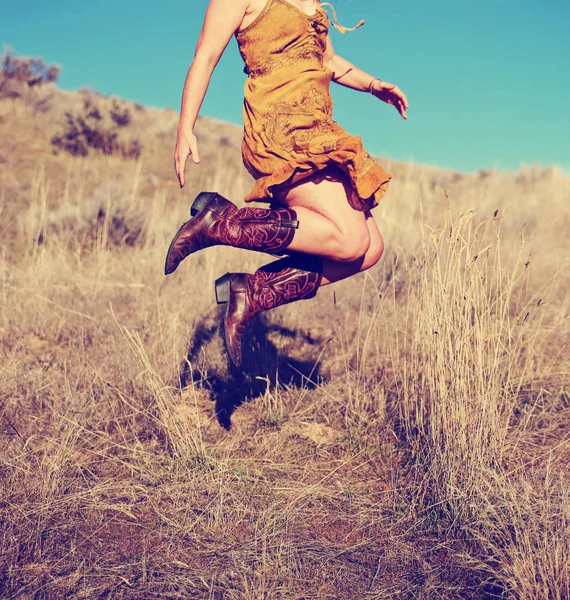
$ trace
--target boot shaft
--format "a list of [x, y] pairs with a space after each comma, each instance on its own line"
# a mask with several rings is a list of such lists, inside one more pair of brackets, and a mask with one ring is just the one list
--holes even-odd
[[[255, 274], [246, 276], [246, 283], [251, 300], [257, 311], [267, 310], [299, 300], [309, 299], [315, 296], [322, 279], [322, 273], [296, 268], [288, 264], [281, 269], [261, 267]], [[279, 262], [291, 263], [289, 258]]]
[[198, 196], [192, 206], [191, 213], [195, 219], [195, 236], [208, 240], [200, 242], [200, 246], [223, 245], [262, 251], [280, 251], [287, 247], [293, 239], [294, 231], [298, 226], [296, 212], [290, 208], [272, 209], [253, 207], [239, 208], [218, 193], [203, 193]]
[[254, 274], [240, 273], [231, 273], [219, 279], [228, 278], [229, 302], [233, 298], [242, 297], [248, 307], [247, 312], [254, 314], [302, 299], [309, 299], [315, 296], [322, 280], [322, 260], [317, 257], [309, 256], [295, 256], [285, 258], [260, 268]]
[[170, 245], [165, 262], [165, 274], [171, 274], [185, 257], [193, 253], [212, 246], [225, 245], [273, 254], [281, 254], [290, 244], [299, 225], [295, 211], [289, 208], [275, 209], [255, 208], [247, 207], [239, 209], [227, 199], [216, 193], [202, 192], [195, 200], [191, 208], [192, 218], [181, 226]]
[[250, 321], [259, 313], [295, 301], [315, 297], [322, 280], [322, 261], [318, 257], [306, 256], [294, 256], [277, 261], [259, 269], [254, 274], [240, 273], [228, 273], [216, 281], [216, 295], [218, 302], [227, 304], [224, 322], [224, 336], [226, 348], [234, 365], [239, 366], [242, 360], [241, 339]]
[[264, 252], [280, 252], [289, 246], [298, 227], [295, 210], [286, 208], [280, 209], [269, 209], [244, 207], [231, 213], [227, 211], [223, 214], [218, 214], [211, 218], [207, 234], [218, 244], [227, 245], [235, 247]]

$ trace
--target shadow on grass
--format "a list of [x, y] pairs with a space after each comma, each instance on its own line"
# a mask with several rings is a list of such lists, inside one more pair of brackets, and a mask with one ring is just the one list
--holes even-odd
[[[212, 399], [216, 405], [216, 413], [219, 424], [226, 429], [231, 429], [231, 415], [245, 401], [262, 395], [268, 386], [285, 385], [312, 389], [323, 379], [320, 372], [320, 366], [317, 361], [322, 346], [321, 341], [317, 341], [296, 331], [269, 323], [264, 315], [259, 315], [249, 326], [243, 340], [243, 362], [240, 369], [235, 368], [226, 355], [221, 338], [220, 318], [212, 325], [203, 324], [199, 325], [189, 346], [186, 358], [180, 369], [180, 385], [183, 389], [191, 383], [199, 384], [209, 390]], [[270, 339], [271, 333], [275, 333], [303, 349], [302, 356], [308, 356], [308, 360], [298, 360], [284, 354]], [[200, 366], [201, 358], [204, 349], [214, 345], [216, 341], [220, 344], [217, 352], [223, 354], [221, 366], [217, 368], [210, 363], [207, 369]]]

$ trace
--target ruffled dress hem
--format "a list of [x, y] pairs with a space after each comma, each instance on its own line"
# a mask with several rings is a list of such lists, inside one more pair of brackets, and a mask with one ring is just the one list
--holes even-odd
[[354, 210], [367, 211], [377, 206], [382, 198], [387, 192], [391, 178], [370, 155], [364, 152], [356, 154], [352, 145], [354, 138], [350, 136], [343, 140], [339, 140], [336, 150], [321, 154], [308, 154], [303, 157], [303, 164], [292, 162], [284, 163], [282, 167], [270, 174], [264, 175], [248, 169], [256, 180], [253, 189], [245, 198], [245, 202], [272, 202], [275, 197], [275, 188], [282, 186], [289, 186], [300, 182], [314, 174], [325, 170], [330, 167], [336, 167], [346, 174], [355, 193], [350, 195], [348, 202]]

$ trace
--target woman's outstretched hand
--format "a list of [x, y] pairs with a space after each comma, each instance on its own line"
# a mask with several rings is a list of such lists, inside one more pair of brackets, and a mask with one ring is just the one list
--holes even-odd
[[192, 161], [196, 164], [200, 163], [198, 148], [197, 139], [193, 132], [184, 132], [179, 130], [176, 145], [174, 156], [174, 164], [180, 187], [183, 187], [185, 183], [185, 170], [187, 161], [190, 156], [192, 157]]
[[373, 95], [379, 99], [389, 104], [393, 105], [404, 119], [407, 119], [406, 111], [408, 108], [408, 102], [405, 95], [397, 86], [381, 80], [376, 79], [372, 84], [370, 90]]

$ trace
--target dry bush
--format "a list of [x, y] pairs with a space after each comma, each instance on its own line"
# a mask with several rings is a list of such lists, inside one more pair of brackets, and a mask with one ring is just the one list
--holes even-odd
[[88, 98], [84, 103], [82, 114], [75, 115], [69, 112], [65, 114], [66, 122], [64, 132], [53, 137], [51, 141], [54, 148], [64, 151], [75, 157], [87, 157], [90, 153], [106, 155], [118, 155], [126, 159], [139, 159], [143, 148], [139, 139], [122, 140], [121, 129], [130, 125], [131, 117], [128, 108], [119, 106], [115, 100], [107, 115], [103, 114], [97, 105], [93, 105]]
[[[60, 71], [60, 67], [56, 65], [46, 65], [43, 59], [30, 57], [15, 57], [9, 48], [0, 56], [1, 65], [0, 76], [0, 100], [17, 99], [32, 107], [35, 114], [49, 111], [53, 97], [51, 84], [56, 84]], [[44, 88], [48, 88], [49, 92], [45, 93]]]
[[[267, 256], [229, 248], [212, 248], [190, 258], [167, 279], [161, 274], [166, 247], [197, 191], [216, 190], [239, 202], [252, 184], [239, 162], [239, 130], [214, 122], [201, 121], [202, 167], [190, 170], [188, 188], [179, 192], [171, 172], [173, 115], [146, 110], [129, 112], [133, 134], [146, 128], [149, 141], [137, 163], [112, 156], [94, 156], [87, 160], [49, 154], [49, 134], [34, 155], [29, 145], [15, 146], [10, 155], [22, 157], [18, 166], [0, 161], [0, 198], [5, 221], [0, 253], [0, 595], [4, 597], [76, 598], [372, 598], [567, 598], [569, 593], [568, 394], [568, 196], [570, 181], [555, 169], [526, 168], [517, 173], [490, 172], [467, 175], [387, 161], [395, 182], [375, 215], [388, 242], [384, 260], [369, 273], [321, 290], [317, 300], [282, 307], [256, 320], [246, 341], [251, 355], [241, 373], [230, 368], [222, 349], [211, 284], [224, 271], [257, 269]], [[112, 109], [113, 99], [92, 98], [100, 111]], [[86, 94], [69, 99], [77, 110]], [[0, 135], [16, 124], [0, 122]]]
[[58, 78], [60, 69], [57, 65], [46, 65], [42, 58], [18, 57], [14, 57], [11, 51], [7, 49], [0, 58], [2, 64], [2, 68], [0, 72], [0, 98], [7, 97], [17, 97], [20, 95], [19, 90], [24, 86], [31, 88], [49, 83], [56, 83]]

